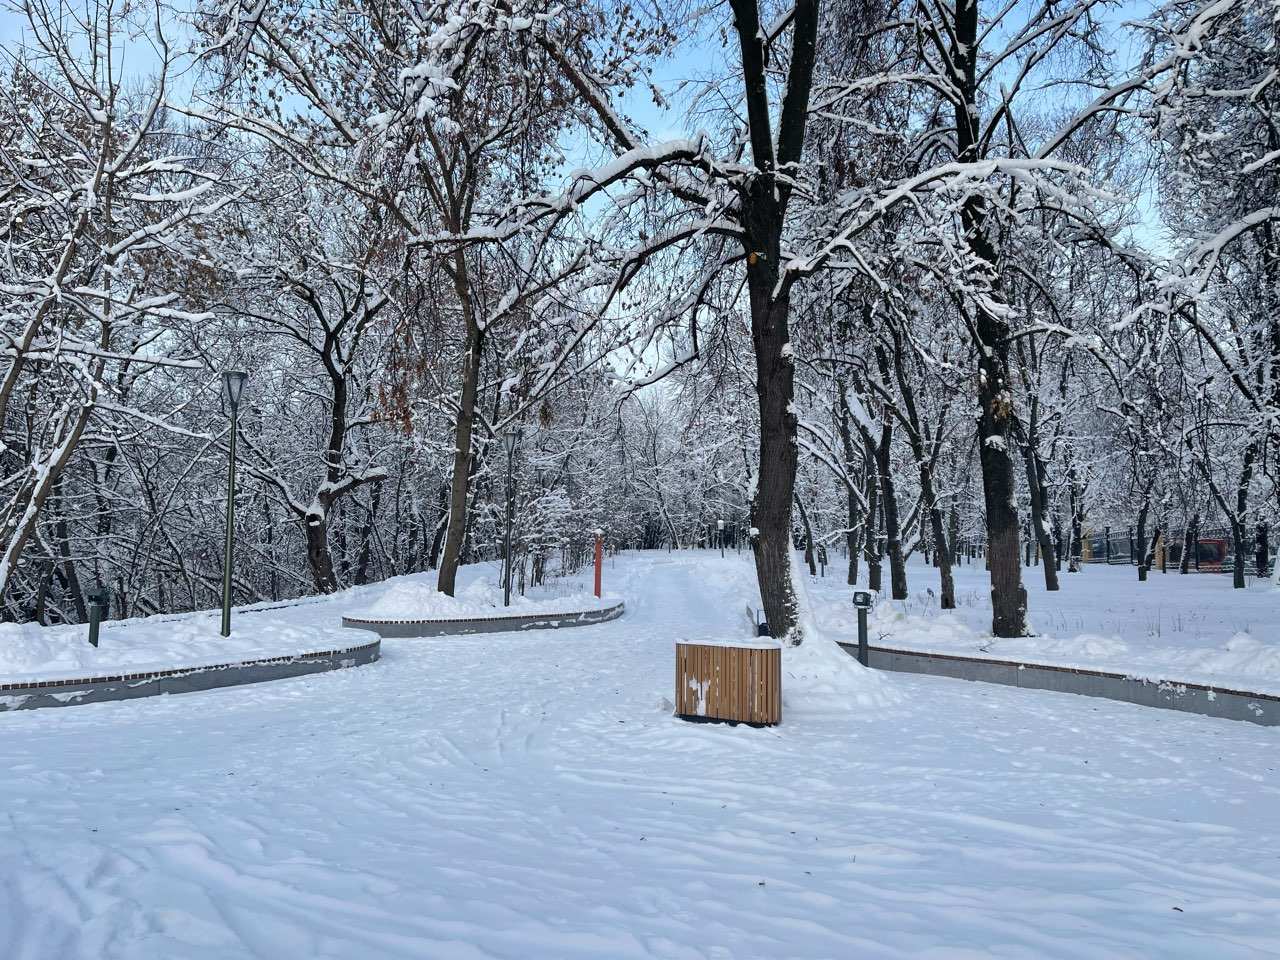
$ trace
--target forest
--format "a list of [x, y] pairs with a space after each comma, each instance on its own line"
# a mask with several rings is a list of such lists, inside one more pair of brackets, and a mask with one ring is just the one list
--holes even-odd
[[431, 569], [452, 595], [459, 565], [500, 555], [509, 500], [514, 520], [512, 560], [520, 588], [585, 562], [597, 527], [618, 548], [720, 547], [753, 551], [768, 628], [799, 643], [791, 555], [802, 547], [811, 568], [903, 598], [930, 590], [943, 610], [955, 605], [954, 565], [987, 564], [996, 637], [1027, 632], [1026, 577], [1066, 590], [1081, 562], [1121, 553], [1136, 566], [1134, 590], [1156, 564], [1194, 570], [1205, 542], [1222, 543], [1223, 594], [1274, 567], [1268, 536], [1280, 515], [1280, 18], [1274, 1], [1185, 0], [1139, 5], [1089, 0], [731, 0], [699, 6], [671, 0], [202, 0], [179, 8], [150, 0], [5, 0], [0, 69], [0, 618], [46, 624], [85, 622], [87, 593], [108, 586], [114, 618], [207, 609], [220, 599], [231, 424], [222, 373], [248, 373], [238, 416], [233, 593], [237, 603], [293, 598]]

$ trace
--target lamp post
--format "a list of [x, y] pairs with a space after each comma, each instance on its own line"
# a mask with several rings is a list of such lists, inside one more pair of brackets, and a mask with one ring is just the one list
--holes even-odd
[[504, 578], [504, 606], [510, 606], [510, 598], [512, 567], [512, 533], [514, 492], [513, 487], [514, 456], [520, 437], [520, 431], [509, 429], [503, 433], [503, 443], [507, 456], [506, 503], [506, 518]]
[[228, 469], [223, 581], [221, 621], [221, 636], [226, 637], [230, 635], [233, 554], [234, 550], [234, 508], [236, 449], [238, 426], [238, 407], [248, 374], [242, 371], [225, 371], [223, 375], [223, 393], [230, 407], [231, 413]]
[[719, 541], [721, 557], [724, 558], [725, 554], [724, 537], [725, 521], [722, 519], [718, 519], [717, 522], [718, 537]]

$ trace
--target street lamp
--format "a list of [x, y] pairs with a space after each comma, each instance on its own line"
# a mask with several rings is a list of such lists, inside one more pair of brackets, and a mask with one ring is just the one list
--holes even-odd
[[230, 406], [231, 414], [228, 471], [223, 584], [222, 599], [221, 634], [224, 638], [230, 635], [233, 556], [234, 546], [234, 508], [236, 449], [238, 426], [238, 407], [248, 374], [242, 371], [225, 371], [223, 375], [223, 394]]
[[507, 499], [506, 510], [505, 556], [504, 571], [504, 606], [510, 606], [510, 598], [512, 567], [512, 533], [514, 492], [513, 487], [514, 456], [520, 437], [520, 431], [516, 429], [509, 429], [503, 433], [503, 442], [507, 457], [506, 495]]
[[721, 556], [723, 560], [725, 555], [724, 538], [725, 521], [722, 519], [718, 519], [717, 524], [718, 534]]

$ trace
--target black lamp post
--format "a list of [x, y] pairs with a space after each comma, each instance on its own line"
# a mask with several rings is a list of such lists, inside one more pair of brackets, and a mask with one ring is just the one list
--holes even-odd
[[722, 559], [725, 557], [725, 521], [722, 519], [717, 519], [717, 526], [720, 551]]
[[238, 407], [248, 374], [242, 371], [225, 371], [223, 375], [223, 392], [231, 411], [228, 471], [223, 583], [221, 621], [221, 635], [225, 637], [230, 635], [233, 555], [234, 549], [234, 508], [236, 449], [238, 426]]
[[512, 535], [514, 491], [513, 486], [514, 464], [514, 456], [520, 437], [520, 431], [508, 429], [503, 435], [503, 442], [507, 457], [506, 500], [506, 519], [504, 577], [504, 606], [510, 606], [510, 599], [512, 568]]

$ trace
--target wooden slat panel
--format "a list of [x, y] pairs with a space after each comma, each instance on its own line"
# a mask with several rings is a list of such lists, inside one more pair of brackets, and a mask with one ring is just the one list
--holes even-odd
[[781, 649], [776, 647], [736, 647], [710, 644], [678, 643], [676, 650], [676, 713], [684, 717], [713, 719], [760, 724], [775, 724], [781, 721]]

